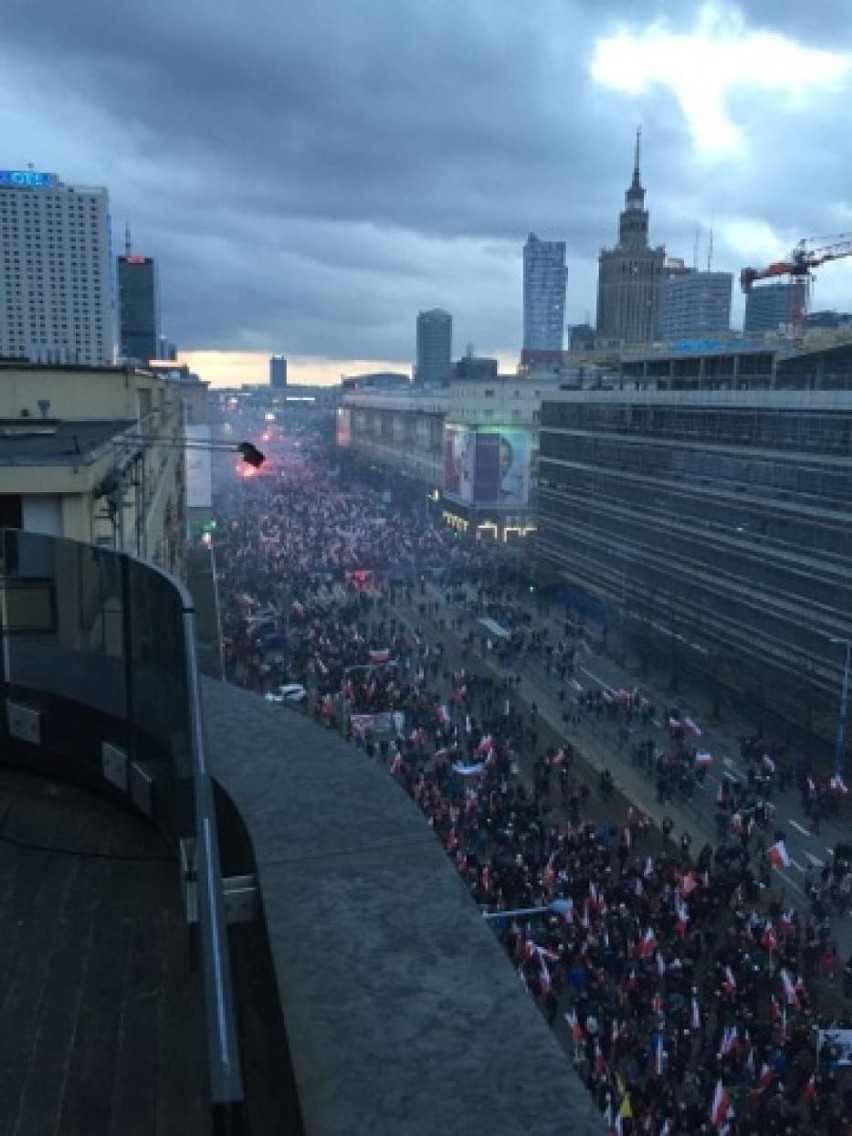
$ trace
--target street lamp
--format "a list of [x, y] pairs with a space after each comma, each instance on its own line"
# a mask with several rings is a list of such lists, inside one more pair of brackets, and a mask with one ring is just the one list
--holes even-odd
[[845, 645], [845, 661], [843, 674], [837, 731], [834, 773], [842, 779], [845, 767], [846, 749], [846, 723], [848, 711], [849, 680], [850, 674], [850, 661], [852, 661], [852, 638], [830, 636], [830, 643]]
[[566, 900], [554, 900], [551, 904], [521, 909], [487, 911], [483, 912], [483, 916], [486, 921], [495, 921], [501, 919], [534, 917], [552, 914], [565, 915], [572, 909], [572, 904]]

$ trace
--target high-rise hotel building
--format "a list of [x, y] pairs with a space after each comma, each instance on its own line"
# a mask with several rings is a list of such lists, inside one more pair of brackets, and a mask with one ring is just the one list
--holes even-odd
[[115, 342], [108, 194], [106, 189], [64, 185], [56, 174], [24, 170], [0, 170], [0, 356], [55, 363], [110, 364], [114, 362]]

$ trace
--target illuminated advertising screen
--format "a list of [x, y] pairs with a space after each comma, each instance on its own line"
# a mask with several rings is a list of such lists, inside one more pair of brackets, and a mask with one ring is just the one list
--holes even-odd
[[446, 496], [471, 504], [474, 499], [474, 464], [476, 437], [475, 432], [464, 427], [450, 425], [445, 427], [444, 434], [444, 492]]
[[476, 430], [461, 426], [448, 425], [444, 432], [444, 492], [446, 496], [468, 504], [487, 505], [526, 506], [529, 500], [530, 447], [529, 434], [524, 429], [493, 427]]
[[476, 437], [475, 477], [474, 482], [476, 504], [523, 506], [529, 502], [530, 447], [529, 434], [523, 429], [496, 427], [478, 431]]

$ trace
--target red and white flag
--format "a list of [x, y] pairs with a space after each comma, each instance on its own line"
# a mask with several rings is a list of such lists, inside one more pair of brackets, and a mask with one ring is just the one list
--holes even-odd
[[642, 958], [650, 957], [655, 951], [657, 947], [657, 942], [653, 930], [649, 927], [645, 933], [637, 948], [637, 954]]
[[768, 849], [767, 853], [767, 857], [774, 868], [779, 870], [788, 868], [791, 862], [784, 840], [779, 840]]
[[728, 1092], [721, 1079], [717, 1083], [715, 1090], [711, 1111], [711, 1122], [717, 1130], [721, 1130], [722, 1126], [726, 1124], [727, 1120], [733, 1115], [733, 1111]]
[[795, 986], [787, 970], [783, 968], [780, 972], [781, 981], [786, 999], [788, 1005], [798, 1005], [798, 994]]
[[730, 966], [726, 966], [722, 983], [723, 990], [729, 995], [733, 995], [735, 993], [737, 986], [736, 980]]

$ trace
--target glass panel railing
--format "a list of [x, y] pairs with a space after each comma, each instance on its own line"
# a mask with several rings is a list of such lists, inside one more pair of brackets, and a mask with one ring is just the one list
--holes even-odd
[[5, 681], [12, 686], [63, 699], [123, 720], [126, 714], [124, 604], [119, 557], [109, 551], [40, 534], [3, 529], [0, 574], [0, 616], [4, 632]]
[[[243, 1091], [232, 989], [212, 782], [205, 755], [196, 654], [195, 614], [189, 593], [177, 582], [155, 568], [123, 554], [41, 534], [0, 529], [0, 673], [6, 698], [28, 704], [43, 717], [52, 745], [64, 746], [70, 758], [69, 776], [82, 760], [91, 767], [86, 773], [107, 777], [140, 803], [134, 787], [145, 784], [144, 807], [176, 850], [180, 847], [197, 877], [199, 942], [206, 1011], [212, 1102], [216, 1121], [237, 1132]], [[107, 768], [100, 741], [114, 746], [110, 761], [124, 762], [124, 778]]]

